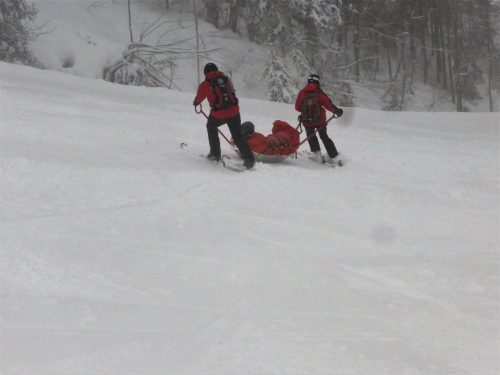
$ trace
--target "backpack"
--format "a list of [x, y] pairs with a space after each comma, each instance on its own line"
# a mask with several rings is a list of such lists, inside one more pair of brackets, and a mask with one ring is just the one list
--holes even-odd
[[301, 116], [303, 123], [316, 123], [322, 120], [322, 107], [318, 96], [319, 90], [317, 90], [304, 96], [302, 103]]
[[228, 109], [238, 104], [238, 100], [234, 93], [234, 89], [230, 80], [227, 76], [223, 75], [214, 78], [210, 81], [212, 94], [213, 92], [215, 99], [213, 110], [223, 110]]

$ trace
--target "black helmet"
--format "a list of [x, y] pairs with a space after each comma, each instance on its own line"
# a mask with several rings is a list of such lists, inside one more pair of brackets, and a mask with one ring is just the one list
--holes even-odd
[[207, 63], [204, 68], [204, 74], [206, 75], [210, 72], [214, 71], [218, 71], [218, 67], [213, 63]]
[[241, 124], [241, 132], [244, 138], [247, 139], [251, 137], [253, 135], [254, 131], [254, 125], [252, 122], [248, 121], [247, 121]]
[[315, 83], [319, 84], [320, 82], [320, 76], [317, 74], [312, 74], [310, 75], [309, 75], [308, 79], [308, 83]]

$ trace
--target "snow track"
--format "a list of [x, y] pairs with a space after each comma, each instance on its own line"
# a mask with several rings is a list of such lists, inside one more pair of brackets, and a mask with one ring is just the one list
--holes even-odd
[[[192, 94], [117, 85], [0, 63], [1, 153], [0, 217], [2, 358], [0, 369], [3, 375], [146, 374], [494, 374], [500, 371], [497, 348], [499, 343], [499, 137], [498, 114], [390, 113], [347, 108], [346, 119], [336, 120], [328, 130], [347, 161], [345, 168], [328, 168], [300, 159], [273, 165], [257, 163], [255, 172], [235, 174], [186, 157], [177, 145], [186, 140], [201, 150], [208, 148], [204, 121], [192, 112]], [[275, 118], [293, 123], [296, 115], [291, 106], [241, 98], [243, 119], [254, 122], [258, 131], [269, 132]], [[223, 152], [233, 152], [223, 143]]]

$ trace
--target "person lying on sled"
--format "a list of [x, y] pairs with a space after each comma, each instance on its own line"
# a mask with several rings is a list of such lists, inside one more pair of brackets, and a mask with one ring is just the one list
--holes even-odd
[[295, 153], [299, 147], [300, 139], [299, 132], [294, 127], [283, 121], [277, 120], [273, 122], [272, 134], [265, 136], [261, 133], [255, 132], [255, 128], [253, 123], [248, 121], [241, 124], [241, 132], [252, 152], [265, 155], [289, 155]]

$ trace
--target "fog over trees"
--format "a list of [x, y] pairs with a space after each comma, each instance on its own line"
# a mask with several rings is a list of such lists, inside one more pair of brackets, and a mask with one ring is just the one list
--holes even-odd
[[[400, 110], [405, 108], [407, 96], [411, 93], [416, 82], [439, 86], [448, 92], [458, 111], [464, 111], [463, 98], [474, 99], [478, 97], [478, 85], [487, 85], [492, 109], [491, 90], [499, 89], [499, 47], [495, 42], [499, 21], [499, 4], [490, 0], [308, 0], [205, 0], [206, 19], [218, 27], [229, 28], [259, 43], [270, 43], [274, 45], [276, 52], [270, 61], [270, 67], [266, 72], [272, 76], [272, 82], [281, 81], [283, 89], [280, 97], [275, 93], [272, 99], [287, 101], [291, 74], [303, 74], [310, 70], [318, 71], [330, 82], [337, 82], [337, 89], [345, 93], [342, 101], [349, 102], [349, 83], [354, 82], [369, 85], [379, 85], [382, 96], [387, 104], [386, 109]], [[297, 63], [307, 69], [298, 69]], [[282, 66], [283, 72], [278, 71], [277, 66]]]
[[[320, 73], [325, 89], [335, 91], [340, 105], [353, 105], [354, 86], [368, 88], [382, 101], [386, 110], [406, 110], [416, 86], [421, 84], [442, 90], [455, 105], [456, 111], [468, 111], [464, 101], [480, 99], [488, 101], [490, 110], [495, 110], [494, 92], [500, 89], [500, 53], [498, 34], [500, 2], [493, 0], [225, 0], [125, 0], [130, 2], [143, 3], [161, 14], [172, 10], [192, 12], [220, 29], [228, 29], [259, 44], [265, 44], [272, 49], [262, 77], [268, 84], [268, 98], [273, 101], [292, 102], [310, 71]], [[16, 60], [34, 63], [25, 45], [31, 36], [29, 25], [36, 15], [36, 9], [26, 0], [0, 0], [0, 59], [9, 62]], [[170, 56], [175, 52], [163, 47], [163, 72], [151, 72], [148, 82], [175, 88], [167, 72], [172, 69]], [[126, 78], [128, 83], [145, 83], [134, 75], [134, 79]], [[120, 77], [120, 69], [111, 70], [113, 77]], [[133, 39], [131, 30], [131, 44], [139, 42]]]

